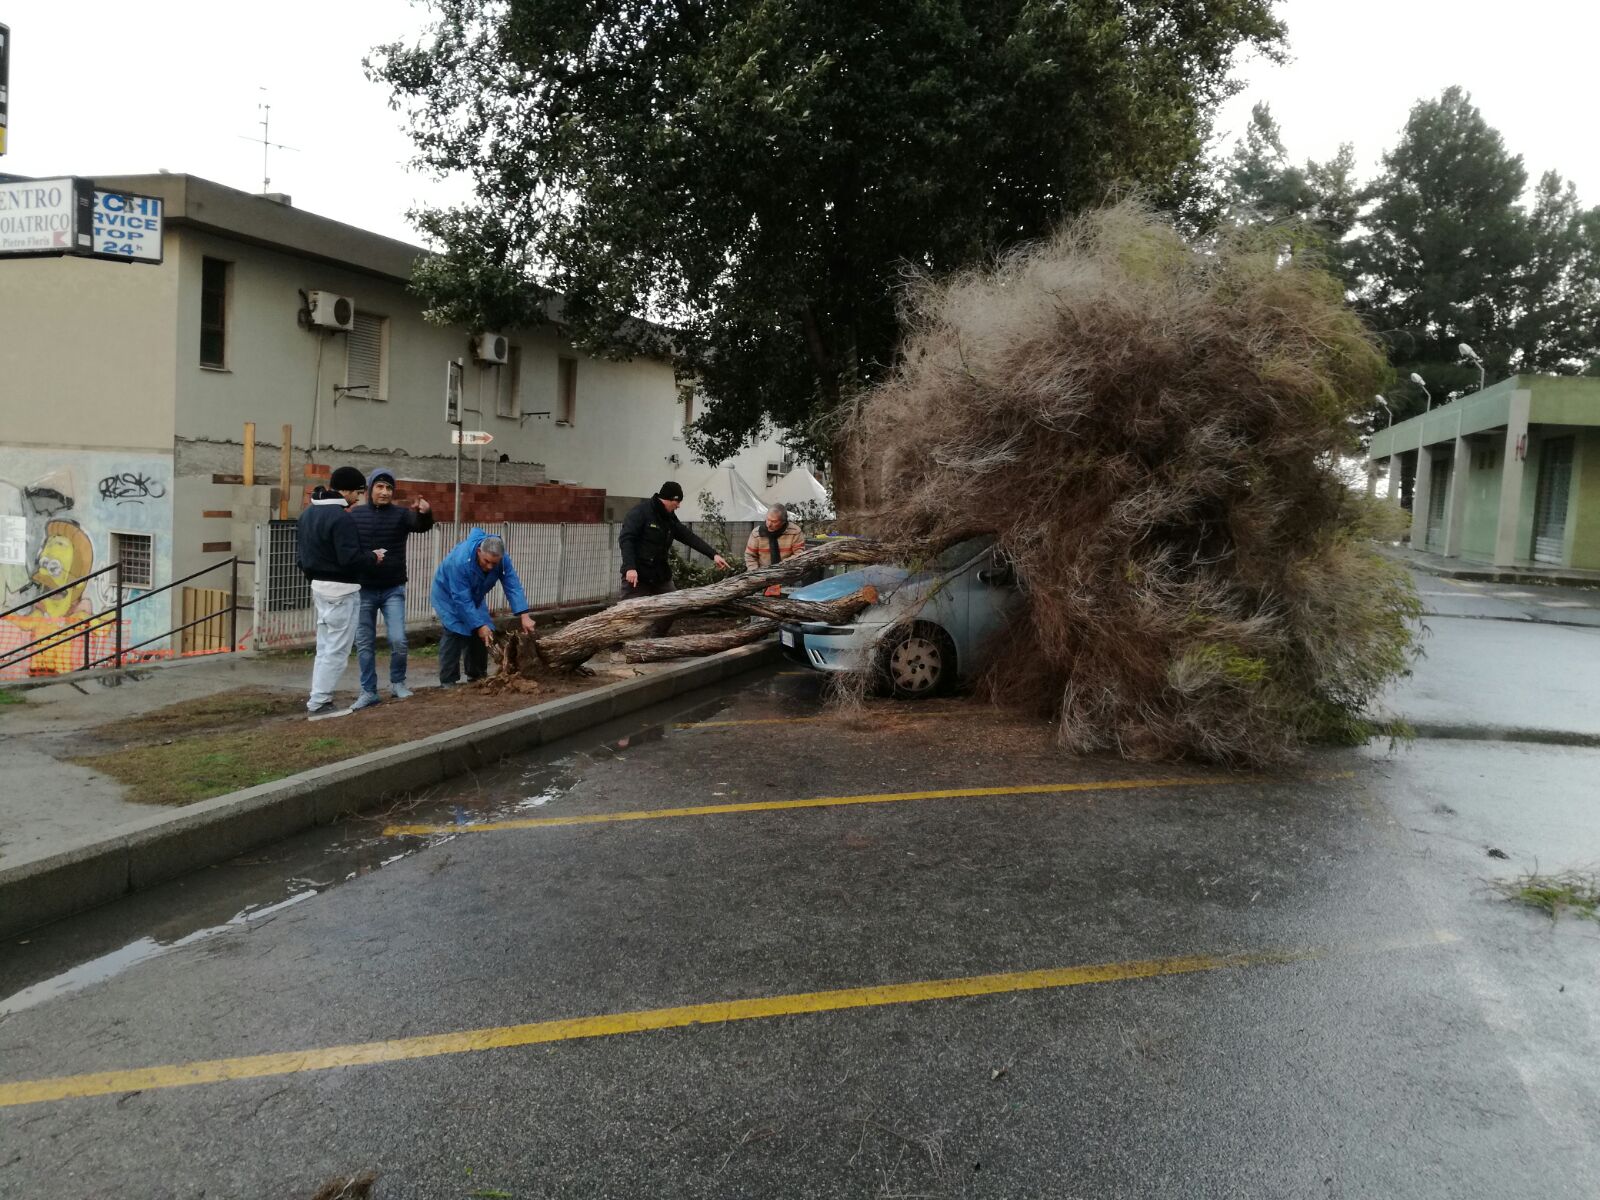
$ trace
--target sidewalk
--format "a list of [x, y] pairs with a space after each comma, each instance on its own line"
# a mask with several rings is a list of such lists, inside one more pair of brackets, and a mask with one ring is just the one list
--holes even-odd
[[[0, 903], [0, 937], [71, 914], [369, 806], [385, 796], [419, 788], [762, 665], [776, 657], [776, 641], [766, 641], [697, 660], [636, 665], [609, 654], [590, 660], [593, 676], [567, 685], [548, 679], [534, 693], [466, 687], [438, 694], [432, 662], [413, 654], [412, 685], [419, 695], [330, 721], [307, 722], [299, 716], [312, 666], [310, 657], [270, 658], [227, 656], [134, 675], [112, 686], [78, 679], [31, 690], [23, 703], [0, 706]], [[292, 742], [323, 752], [309, 769], [277, 771], [271, 780], [186, 804], [131, 804], [121, 783], [69, 760], [89, 747], [105, 752], [105, 732], [134, 717], [148, 725], [172, 705], [215, 697], [219, 709], [246, 693], [250, 702], [271, 710], [252, 730], [248, 704], [241, 721], [220, 732], [240, 742]], [[220, 731], [180, 727], [158, 746], [180, 752]], [[355, 688], [346, 685], [336, 696], [342, 703], [355, 699]]]
[[1380, 544], [1377, 549], [1386, 557], [1410, 568], [1444, 578], [1495, 583], [1523, 583], [1559, 586], [1600, 588], [1600, 570], [1527, 564], [1505, 567], [1473, 562], [1457, 557], [1451, 558], [1402, 546]]

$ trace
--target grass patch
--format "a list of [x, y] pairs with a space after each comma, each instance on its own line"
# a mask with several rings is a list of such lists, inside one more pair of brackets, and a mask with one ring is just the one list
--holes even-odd
[[137, 803], [179, 805], [266, 783], [304, 770], [349, 758], [394, 743], [394, 730], [380, 724], [348, 736], [308, 736], [296, 728], [275, 724], [263, 729], [207, 733], [161, 743], [132, 746], [110, 752], [70, 760], [110, 776], [128, 787], [126, 798]]
[[264, 689], [244, 688], [181, 702], [98, 727], [95, 731], [96, 738], [109, 741], [146, 741], [256, 723], [265, 718], [288, 715], [304, 710], [304, 699], [300, 695]]
[[1563, 913], [1569, 913], [1580, 918], [1600, 922], [1600, 876], [1593, 872], [1567, 871], [1554, 874], [1529, 873], [1513, 879], [1495, 882], [1493, 886], [1503, 897], [1537, 909], [1555, 920]]
[[25, 697], [20, 691], [6, 688], [0, 690], [0, 707], [11, 706], [19, 706], [26, 703]]

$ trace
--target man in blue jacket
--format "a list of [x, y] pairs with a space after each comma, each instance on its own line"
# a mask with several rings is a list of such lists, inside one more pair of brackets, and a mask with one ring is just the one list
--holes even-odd
[[352, 712], [380, 703], [376, 665], [376, 630], [378, 613], [382, 613], [390, 655], [389, 673], [392, 695], [398, 700], [413, 695], [407, 686], [406, 593], [406, 544], [409, 534], [430, 530], [435, 522], [427, 500], [419, 498], [406, 507], [394, 503], [395, 477], [389, 469], [378, 468], [366, 477], [366, 503], [349, 510], [365, 550], [385, 549], [384, 560], [363, 574], [355, 641], [362, 692], [352, 706]]
[[297, 521], [297, 561], [309, 581], [316, 614], [316, 654], [307, 709], [312, 719], [339, 714], [332, 696], [346, 665], [357, 621], [361, 572], [381, 565], [386, 553], [381, 549], [363, 551], [355, 525], [345, 509], [360, 499], [365, 482], [358, 469], [344, 465], [332, 472], [328, 487], [316, 487], [310, 504]]
[[430, 599], [443, 628], [439, 649], [440, 683], [447, 686], [458, 682], [463, 655], [468, 680], [482, 679], [487, 672], [488, 650], [493, 641], [494, 627], [485, 599], [497, 583], [501, 584], [514, 614], [520, 616], [522, 629], [531, 634], [535, 627], [523, 589], [501, 538], [474, 527], [465, 540], [451, 550], [434, 575]]

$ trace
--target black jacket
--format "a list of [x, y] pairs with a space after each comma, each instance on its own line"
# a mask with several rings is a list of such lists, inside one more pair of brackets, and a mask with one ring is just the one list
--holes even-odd
[[409, 534], [424, 532], [432, 528], [434, 521], [433, 512], [421, 513], [394, 503], [379, 507], [366, 503], [349, 509], [349, 515], [356, 527], [362, 550], [383, 549], [387, 552], [383, 562], [363, 570], [360, 582], [365, 586], [380, 588], [396, 587], [407, 582], [406, 555], [406, 541]]
[[618, 538], [621, 555], [621, 569], [624, 574], [631, 569], [638, 570], [640, 582], [646, 584], [665, 582], [671, 578], [669, 555], [671, 541], [676, 540], [709, 557], [713, 557], [719, 552], [685, 527], [675, 514], [667, 511], [656, 496], [638, 503], [624, 518]]
[[376, 555], [362, 549], [356, 526], [349, 516], [342, 496], [319, 487], [313, 494], [312, 503], [301, 514], [297, 523], [297, 562], [309, 580], [354, 583], [361, 582], [363, 571], [376, 568]]

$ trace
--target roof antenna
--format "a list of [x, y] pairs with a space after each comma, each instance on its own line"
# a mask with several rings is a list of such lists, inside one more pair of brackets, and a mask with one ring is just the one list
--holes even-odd
[[[261, 144], [263, 149], [263, 180], [261, 194], [266, 195], [271, 193], [269, 159], [269, 153], [272, 148], [297, 152], [297, 148], [283, 144], [270, 142], [270, 118], [271, 104], [264, 99], [258, 103], [258, 111], [262, 114], [259, 123], [263, 132], [259, 137], [251, 137], [244, 135], [239, 135], [242, 139]], [[265, 94], [268, 90], [261, 86], [258, 90]]]

